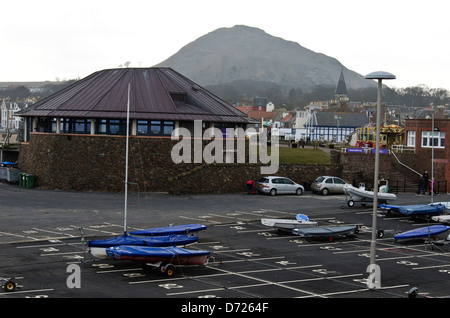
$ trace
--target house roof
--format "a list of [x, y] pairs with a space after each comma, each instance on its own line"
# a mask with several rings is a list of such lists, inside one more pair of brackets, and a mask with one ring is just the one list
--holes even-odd
[[248, 110], [248, 115], [250, 118], [257, 119], [269, 119], [273, 117], [274, 115], [274, 113], [273, 112], [269, 112], [262, 110], [250, 110], [249, 112]]
[[[315, 112], [315, 117], [316, 115], [317, 122], [316, 126], [337, 126], [337, 120], [334, 116], [339, 116], [339, 127], [361, 127], [367, 124], [368, 119], [365, 113], [346, 113], [324, 112]], [[315, 122], [311, 121], [314, 126]]]
[[157, 67], [159, 68], [131, 68], [109, 69], [96, 72], [44, 99], [16, 114], [22, 116], [63, 117], [125, 119], [127, 111], [128, 93], [128, 85], [130, 85], [130, 119], [178, 120], [183, 121], [201, 120], [209, 122], [224, 122], [245, 123], [254, 122], [246, 114], [238, 110], [221, 99], [174, 70], [170, 68]]

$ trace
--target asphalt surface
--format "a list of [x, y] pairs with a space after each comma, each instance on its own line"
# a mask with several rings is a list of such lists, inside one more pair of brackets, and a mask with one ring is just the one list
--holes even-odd
[[[377, 240], [377, 263], [380, 267], [380, 287], [374, 290], [367, 287], [372, 215], [372, 205], [347, 207], [344, 195], [321, 196], [307, 191], [301, 196], [290, 195], [268, 196], [264, 195], [230, 194], [173, 196], [165, 194], [129, 194], [127, 226], [128, 230], [165, 226], [172, 224], [200, 223], [208, 226], [207, 230], [199, 233], [199, 242], [190, 248], [209, 249], [216, 260], [206, 266], [178, 267], [174, 277], [166, 277], [157, 270], [144, 270], [138, 263], [94, 259], [84, 252], [80, 232], [81, 227], [86, 240], [105, 238], [123, 234], [124, 195], [120, 193], [62, 192], [38, 189], [29, 189], [0, 182], [0, 278], [14, 278], [18, 285], [14, 292], [0, 291], [0, 299], [21, 298], [142, 298], [187, 299], [219, 298], [224, 299], [365, 298], [407, 298], [409, 289], [418, 287], [420, 297], [449, 297], [450, 260], [448, 251], [420, 241], [409, 244], [396, 244], [389, 233], [383, 238]], [[360, 233], [351, 237], [337, 237], [332, 243], [325, 239], [306, 239], [263, 226], [260, 218], [277, 218], [294, 219], [299, 212], [322, 225], [361, 224]], [[426, 221], [400, 216], [387, 216], [380, 210], [378, 214], [378, 229], [397, 231], [404, 231], [427, 225]], [[430, 203], [430, 196], [400, 193], [392, 204]], [[450, 201], [448, 194], [439, 194], [433, 201]], [[180, 312], [185, 301], [175, 309]], [[78, 286], [70, 283], [79, 282]]]

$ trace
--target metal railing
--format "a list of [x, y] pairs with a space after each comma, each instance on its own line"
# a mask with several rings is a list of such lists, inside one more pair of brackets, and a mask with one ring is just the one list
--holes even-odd
[[413, 172], [420, 176], [423, 175], [421, 174], [415, 170], [406, 165], [399, 160], [395, 153], [396, 152], [391, 152], [394, 156], [394, 157], [397, 161], [399, 164]]

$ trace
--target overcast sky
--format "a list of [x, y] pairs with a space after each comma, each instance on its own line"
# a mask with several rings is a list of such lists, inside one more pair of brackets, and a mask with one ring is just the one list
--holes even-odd
[[151, 67], [174, 54], [185, 45], [205, 34], [222, 27], [231, 27], [238, 24], [259, 28], [271, 35], [295, 42], [311, 50], [336, 58], [346, 67], [362, 75], [381, 70], [393, 73], [398, 79], [384, 82], [390, 87], [405, 87], [423, 84], [433, 88], [444, 88], [450, 91], [450, 25], [449, 18], [450, 0], [382, 0], [372, 1], [350, 0], [226, 0], [130, 0], [126, 1], [110, 0], [79, 0], [70, 2], [58, 0], [22, 0], [18, 1], [3, 1], [1, 6], [0, 29], [1, 62], [0, 81], [37, 81], [82, 78], [98, 70], [118, 67], [130, 60], [130, 67]]

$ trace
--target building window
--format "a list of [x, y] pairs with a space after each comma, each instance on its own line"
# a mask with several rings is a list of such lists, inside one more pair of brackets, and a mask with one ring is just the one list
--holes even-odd
[[416, 132], [414, 131], [408, 131], [407, 134], [407, 146], [410, 147], [415, 147], [416, 137]]
[[126, 120], [120, 119], [99, 119], [97, 120], [96, 121], [96, 134], [117, 135], [126, 135]]
[[438, 148], [445, 148], [445, 132], [433, 131], [435, 132], [429, 131], [423, 131], [422, 134], [422, 147], [425, 148], [429, 148], [433, 147]]
[[[90, 132], [91, 119], [75, 118], [61, 118], [60, 121], [60, 132], [63, 133], [85, 134], [89, 134]], [[51, 130], [52, 132], [56, 132], [56, 118], [53, 118], [51, 124]]]
[[149, 120], [151, 121], [143, 120], [138, 120], [137, 123], [137, 135], [152, 136], [171, 136], [172, 133], [174, 129], [174, 121], [161, 121]]
[[74, 119], [73, 122], [73, 132], [77, 134], [90, 134], [90, 131], [91, 123], [90, 119]]

